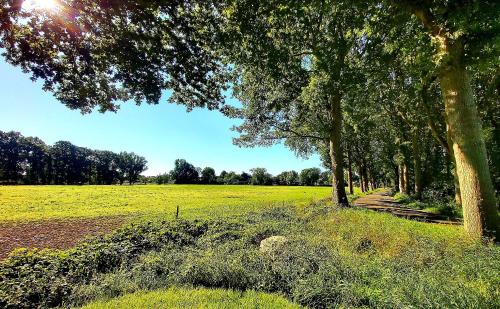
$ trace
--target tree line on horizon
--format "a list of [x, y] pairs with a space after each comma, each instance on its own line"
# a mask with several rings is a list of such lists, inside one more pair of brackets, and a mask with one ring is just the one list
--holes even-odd
[[[69, 108], [88, 113], [95, 110], [116, 112], [122, 103], [133, 99], [137, 103], [159, 104], [166, 89], [171, 91], [167, 102], [185, 105], [188, 111], [198, 107], [222, 111], [226, 116], [240, 119], [234, 143], [243, 147], [268, 146], [282, 142], [298, 155], [306, 157], [319, 152], [332, 174], [332, 202], [337, 207], [349, 207], [344, 180], [344, 169], [352, 176], [354, 168], [363, 179], [361, 185], [389, 181], [396, 189], [424, 200], [426, 191], [432, 190], [453, 201], [463, 212], [465, 230], [474, 238], [491, 237], [500, 239], [500, 222], [498, 196], [500, 189], [500, 133], [498, 97], [500, 87], [499, 60], [499, 1], [327, 0], [323, 1], [247, 0], [115, 1], [72, 0], [61, 2], [62, 10], [57, 12], [27, 12], [22, 9], [22, 1], [6, 1], [0, 8], [0, 43], [5, 59], [43, 82], [43, 87]], [[234, 107], [226, 101], [230, 94], [242, 104]]]
[[281, 172], [280, 174], [274, 176], [268, 172], [266, 168], [258, 167], [250, 169], [250, 173], [244, 172], [240, 174], [233, 171], [228, 172], [224, 170], [218, 175], [212, 167], [199, 168], [183, 159], [176, 159], [173, 168], [170, 172], [144, 178], [144, 182], [148, 183], [165, 184], [215, 184], [238, 185], [259, 185], [302, 186], [331, 186], [331, 171], [323, 171], [319, 168], [308, 168], [304, 169], [299, 172], [293, 170]]
[[95, 184], [99, 185], [122, 184], [126, 182], [132, 184], [138, 181], [141, 173], [147, 169], [147, 159], [132, 152], [122, 152], [118, 153], [104, 150], [94, 150], [74, 145], [66, 141], [59, 141], [49, 146], [37, 137], [26, 137], [18, 132], [6, 132], [0, 131], [0, 184], [19, 184], [42, 185], [48, 184], [65, 185]]

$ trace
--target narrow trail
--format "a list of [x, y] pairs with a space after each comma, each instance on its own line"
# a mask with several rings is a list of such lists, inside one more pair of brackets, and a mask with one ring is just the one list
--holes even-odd
[[354, 201], [355, 206], [377, 211], [390, 213], [398, 217], [419, 221], [432, 223], [447, 224], [460, 225], [463, 223], [458, 220], [441, 215], [422, 211], [408, 207], [395, 201], [395, 199], [389, 194], [389, 190], [383, 190], [359, 198]]

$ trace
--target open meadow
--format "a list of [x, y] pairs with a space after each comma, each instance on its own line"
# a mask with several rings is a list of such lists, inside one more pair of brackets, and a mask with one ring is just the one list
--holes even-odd
[[53, 219], [90, 218], [116, 216], [125, 216], [131, 218], [150, 218], [171, 219], [175, 217], [177, 205], [180, 209], [180, 217], [190, 219], [199, 219], [214, 216], [235, 215], [258, 209], [264, 206], [283, 204], [305, 205], [318, 200], [328, 197], [331, 191], [331, 187], [277, 186], [217, 185], [135, 185], [133, 186], [0, 186], [0, 222], [21, 222]]

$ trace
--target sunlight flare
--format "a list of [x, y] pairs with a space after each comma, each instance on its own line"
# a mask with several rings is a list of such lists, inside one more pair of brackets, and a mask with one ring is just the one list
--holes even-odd
[[26, 10], [39, 10], [54, 11], [58, 8], [59, 4], [58, 4], [57, 0], [28, 0], [23, 2], [23, 8]]

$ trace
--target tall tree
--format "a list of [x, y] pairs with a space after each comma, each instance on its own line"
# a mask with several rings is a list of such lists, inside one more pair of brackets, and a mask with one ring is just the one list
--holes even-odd
[[224, 40], [234, 42], [228, 52], [230, 61], [237, 64], [238, 82], [235, 88], [236, 97], [243, 103], [243, 107], [236, 114], [244, 119], [244, 123], [236, 129], [242, 134], [235, 142], [243, 146], [266, 145], [285, 140], [285, 145], [294, 150], [297, 154], [305, 156], [327, 145], [330, 159], [330, 169], [333, 173], [332, 192], [334, 204], [348, 207], [344, 181], [344, 156], [342, 146], [342, 105], [343, 99], [350, 86], [356, 83], [356, 58], [361, 51], [362, 37], [361, 30], [363, 19], [356, 6], [346, 1], [233, 1], [227, 11], [227, 30]]
[[[488, 64], [498, 65], [498, 35], [500, 28], [498, 21], [498, 12], [500, 8], [498, 1], [443, 1], [439, 0], [419, 1], [408, 1], [388, 1], [382, 7], [396, 17], [398, 29], [411, 28], [419, 28], [429, 36], [430, 40], [420, 42], [417, 50], [424, 58], [432, 50], [427, 62], [432, 62], [432, 69], [438, 77], [443, 98], [447, 127], [453, 150], [460, 187], [464, 216], [464, 224], [467, 231], [473, 237], [480, 238], [484, 236], [498, 238], [500, 233], [500, 220], [487, 159], [487, 154], [471, 82], [471, 69], [476, 70]], [[419, 24], [413, 18], [397, 19], [403, 14], [410, 14], [418, 20]], [[392, 6], [396, 11], [391, 10]]]

